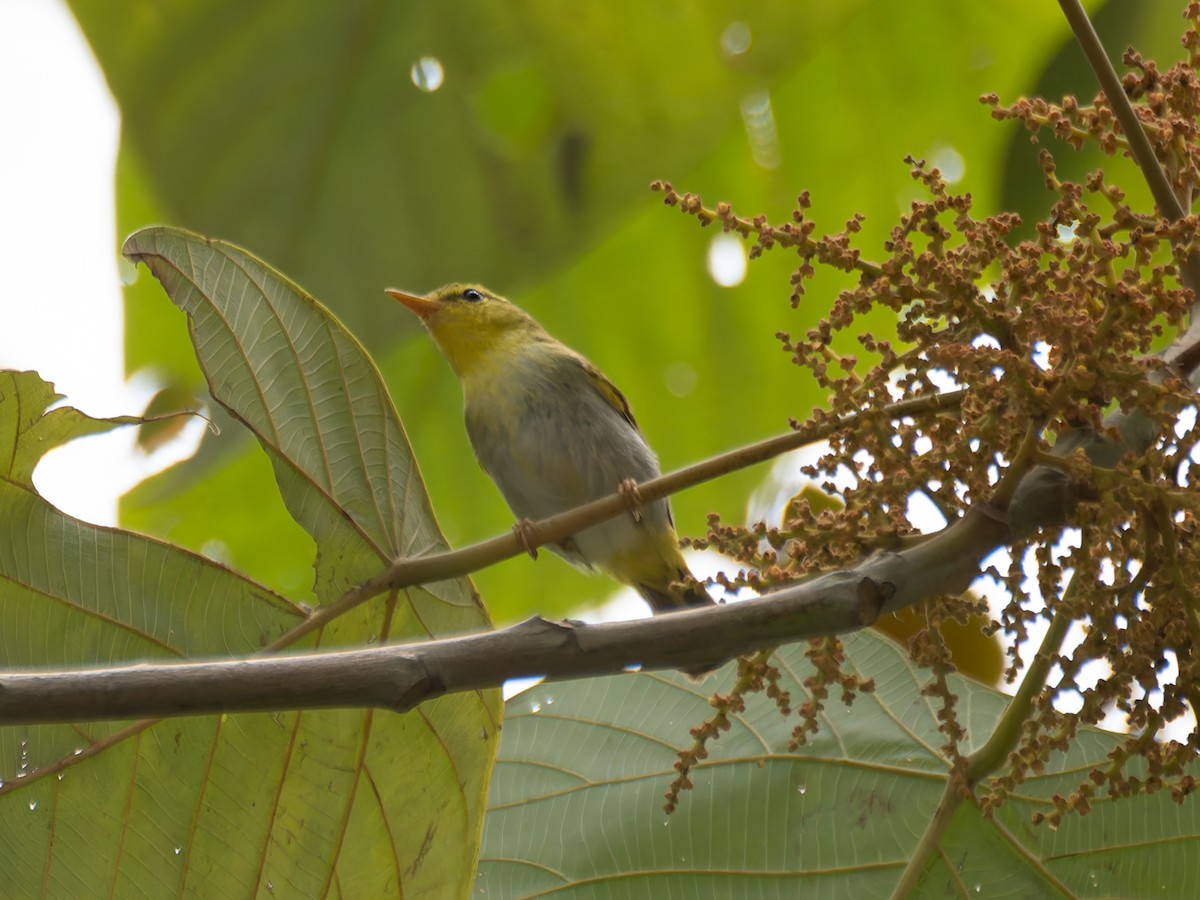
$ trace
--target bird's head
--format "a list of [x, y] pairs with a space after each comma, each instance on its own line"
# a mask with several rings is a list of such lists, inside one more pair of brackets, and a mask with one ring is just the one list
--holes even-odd
[[510, 348], [536, 338], [545, 333], [532, 317], [507, 300], [478, 285], [452, 283], [442, 287], [425, 296], [417, 295], [394, 289], [387, 289], [386, 293], [403, 304], [420, 318], [460, 378], [485, 360], [493, 351]]

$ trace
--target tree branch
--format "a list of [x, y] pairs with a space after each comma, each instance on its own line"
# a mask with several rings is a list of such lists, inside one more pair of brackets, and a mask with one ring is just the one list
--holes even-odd
[[51, 722], [327, 707], [376, 706], [403, 712], [435, 696], [499, 686], [508, 679], [533, 676], [561, 679], [618, 673], [634, 665], [644, 669], [690, 669], [764, 646], [857, 630], [873, 622], [878, 615], [935, 594], [961, 592], [977, 574], [979, 560], [1009, 532], [1005, 525], [974, 510], [941, 532], [898, 551], [878, 553], [852, 569], [825, 574], [750, 602], [683, 611], [649, 619], [594, 625], [533, 619], [499, 631], [398, 646], [305, 655], [191, 663], [144, 664], [119, 668], [0, 675], [0, 724]]
[[1060, 7], [1097, 80], [1126, 136], [1131, 154], [1143, 174], [1162, 215], [1172, 222], [1180, 219], [1185, 213], [1156, 157], [1152, 146], [1124, 90], [1120, 78], [1112, 64], [1090, 20], [1078, 0], [1059, 0]]
[[755, 602], [690, 610], [650, 619], [592, 625], [568, 621], [554, 623], [537, 617], [498, 631], [398, 646], [315, 654], [187, 663], [142, 664], [117, 668], [0, 675], [0, 723], [58, 722], [276, 710], [375, 706], [402, 712], [441, 694], [497, 687], [508, 679], [544, 675], [551, 679], [619, 673], [634, 664], [647, 669], [699, 667], [727, 654], [745, 652], [764, 644], [856, 630], [876, 619], [889, 587], [850, 573], [835, 573]]
[[[307, 708], [373, 706], [403, 711], [441, 694], [495, 687], [510, 679], [531, 676], [565, 679], [617, 673], [634, 666], [645, 669], [690, 669], [766, 646], [859, 630], [879, 617], [933, 596], [962, 593], [977, 576], [981, 559], [1011, 536], [1004, 502], [1008, 489], [1004, 480], [993, 500], [973, 506], [964, 516], [936, 534], [905, 539], [900, 550], [879, 551], [852, 568], [823, 574], [749, 602], [683, 611], [649, 619], [593, 625], [535, 619], [498, 631], [399, 646], [284, 657], [268, 656], [214, 662], [146, 664], [116, 668], [53, 672], [0, 674], [0, 724], [56, 722]], [[339, 604], [358, 603], [389, 588], [454, 576], [458, 567], [507, 547], [496, 559], [525, 550], [510, 534], [458, 551], [401, 562], [289, 633], [291, 637], [333, 617]], [[794, 432], [743, 448], [647, 482], [641, 489], [646, 500], [825, 437], [859, 419], [855, 417], [811, 422]], [[556, 539], [626, 509], [624, 497], [612, 496], [537, 524], [540, 542]], [[892, 418], [952, 407], [963, 395], [957, 392], [889, 405], [875, 414]], [[1084, 441], [1088, 454], [1122, 452], [1107, 440]]]

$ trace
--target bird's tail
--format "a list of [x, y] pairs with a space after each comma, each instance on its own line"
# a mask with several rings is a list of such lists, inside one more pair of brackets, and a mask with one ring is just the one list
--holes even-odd
[[680, 570], [676, 585], [664, 588], [643, 583], [633, 585], [651, 607], [656, 615], [681, 609], [714, 605], [714, 601], [701, 584], [694, 582], [684, 582], [690, 573], [685, 570]]
[[[714, 601], [701, 584], [694, 581], [684, 581], [690, 574], [685, 568], [679, 571], [677, 580], [665, 590], [660, 588], [640, 583], [633, 585], [652, 608], [655, 615], [686, 609], [715, 605]], [[690, 680], [696, 682], [702, 681], [707, 675], [722, 665], [726, 660], [721, 659], [684, 671]]]

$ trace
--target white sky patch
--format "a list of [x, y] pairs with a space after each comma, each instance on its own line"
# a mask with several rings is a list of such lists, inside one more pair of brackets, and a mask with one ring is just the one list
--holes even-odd
[[1059, 224], [1056, 226], [1057, 232], [1056, 239], [1063, 243], [1072, 243], [1076, 238], [1076, 230], [1079, 224], [1076, 220], [1066, 224]]
[[[0, 5], [0, 82], [20, 88], [0, 92], [0, 114], [6, 138], [0, 145], [0, 265], [7, 279], [0, 300], [0, 368], [35, 370], [66, 396], [68, 403], [96, 416], [136, 414], [149, 396], [127, 389], [123, 380], [122, 319], [117, 269], [113, 182], [119, 123], [117, 110], [91, 53], [64, 3], [41, 0], [10, 0]], [[134, 431], [126, 429], [76, 442], [52, 453], [37, 471], [37, 488], [61, 510], [93, 522], [112, 524], [116, 518], [116, 496], [141, 477], [130, 472]]]
[[721, 233], [713, 236], [708, 247], [706, 263], [709, 274], [715, 283], [723, 287], [733, 287], [742, 283], [746, 277], [748, 265], [747, 252], [744, 243], [738, 236], [728, 233]]
[[1043, 341], [1039, 341], [1034, 344], [1034, 349], [1031, 359], [1040, 368], [1047, 371], [1050, 369], [1049, 356], [1051, 348], [1049, 344]]
[[1182, 438], [1195, 427], [1197, 415], [1197, 408], [1193, 406], [1182, 410], [1177, 418], [1175, 422], [1174, 429], [1176, 436]]
[[64, 5], [44, 0], [10, 0], [0, 6], [0, 75], [12, 89], [0, 93], [0, 113], [6, 126], [0, 149], [0, 259], [6, 282], [1, 301], [5, 327], [0, 330], [0, 367], [38, 370], [73, 400], [100, 415], [130, 412], [113, 403], [113, 393], [122, 387], [120, 352], [122, 329], [114, 249], [117, 243], [113, 218], [113, 177], [118, 135], [118, 113], [78, 29]]

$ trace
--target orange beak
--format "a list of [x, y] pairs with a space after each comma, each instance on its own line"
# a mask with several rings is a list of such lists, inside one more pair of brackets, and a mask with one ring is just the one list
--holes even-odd
[[435, 301], [399, 290], [390, 288], [385, 290], [386, 294], [402, 303], [415, 314], [423, 320], [427, 319], [431, 315], [441, 306]]

